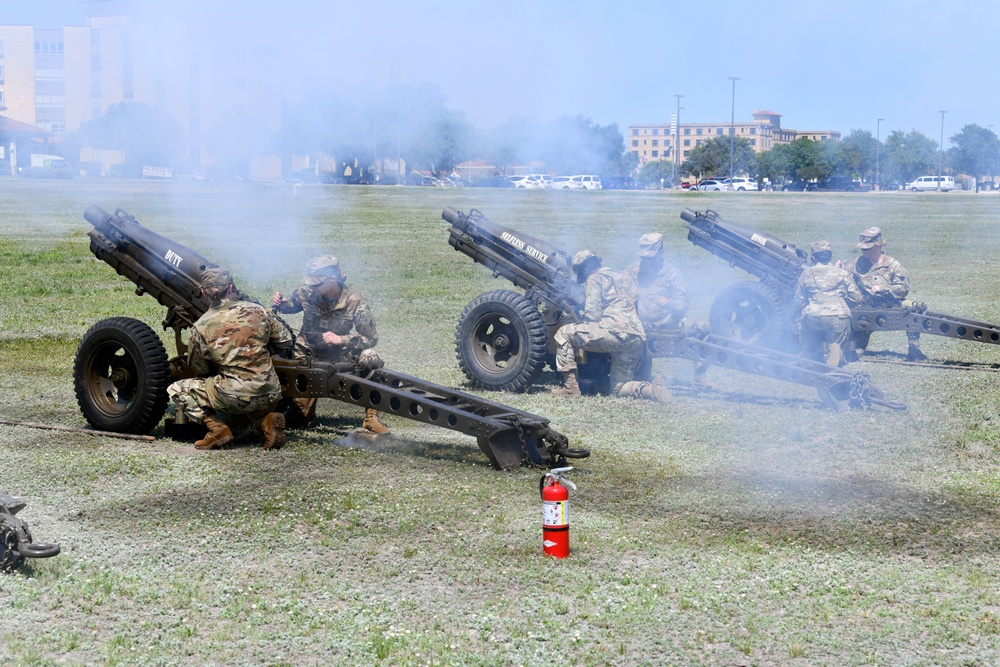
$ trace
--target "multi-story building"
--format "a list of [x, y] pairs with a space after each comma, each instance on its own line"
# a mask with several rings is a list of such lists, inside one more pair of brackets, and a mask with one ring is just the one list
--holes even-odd
[[[804, 137], [816, 141], [840, 141], [841, 133], [835, 130], [812, 131], [794, 130], [781, 127], [781, 115], [767, 110], [754, 111], [752, 123], [742, 122], [682, 123], [679, 128], [679, 137], [675, 134], [677, 127], [675, 122], [652, 124], [632, 124], [628, 125], [627, 149], [637, 155], [639, 168], [652, 161], [674, 161], [681, 163], [688, 157], [691, 150], [712, 138], [734, 136], [747, 139], [751, 147], [758, 153], [768, 150], [779, 144], [787, 144]], [[678, 142], [680, 152], [675, 154]]]

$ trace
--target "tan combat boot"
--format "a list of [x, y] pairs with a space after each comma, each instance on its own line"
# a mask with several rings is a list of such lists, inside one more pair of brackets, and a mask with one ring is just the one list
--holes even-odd
[[672, 395], [669, 389], [659, 381], [653, 384], [648, 384], [641, 388], [641, 394], [642, 398], [663, 404], [672, 402]]
[[552, 392], [552, 396], [573, 397], [577, 397], [582, 396], [578, 381], [577, 369], [567, 371], [563, 372], [563, 379], [564, 383], [562, 387], [554, 389]]
[[381, 422], [377, 411], [373, 408], [367, 408], [365, 418], [362, 425], [362, 430], [379, 435], [390, 433], [391, 429]]
[[264, 450], [280, 449], [285, 444], [285, 418], [283, 413], [277, 412], [271, 412], [257, 421], [257, 426], [263, 433], [265, 440], [263, 447]]
[[203, 419], [204, 425], [208, 428], [208, 432], [204, 438], [195, 442], [196, 449], [205, 450], [222, 448], [233, 440], [233, 434], [228, 425], [219, 419], [214, 415], [206, 415]]
[[919, 345], [910, 342], [908, 349], [907, 360], [913, 362], [922, 362], [928, 360], [927, 356], [921, 351]]

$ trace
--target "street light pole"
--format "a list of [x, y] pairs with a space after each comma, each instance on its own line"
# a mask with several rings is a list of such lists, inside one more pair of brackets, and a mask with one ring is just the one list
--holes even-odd
[[880, 191], [879, 163], [880, 141], [880, 123], [885, 119], [881, 118], [878, 118], [877, 127], [876, 161], [876, 186]]
[[679, 187], [680, 176], [679, 175], [681, 147], [680, 149], [681, 142], [680, 135], [681, 137], [680, 106], [680, 99], [684, 96], [681, 94], [674, 94], [675, 98], [677, 98], [677, 104], [675, 137], [674, 156], [676, 180], [675, 181], [675, 187]]
[[728, 79], [732, 81], [732, 104], [731, 115], [730, 138], [731, 149], [730, 154], [730, 184], [734, 176], [734, 143], [735, 103], [735, 84], [739, 79], [739, 77], [728, 77]]
[[941, 124], [940, 145], [939, 164], [937, 186], [937, 190], [941, 191], [941, 181], [943, 162], [943, 135], [945, 110], [941, 110]]

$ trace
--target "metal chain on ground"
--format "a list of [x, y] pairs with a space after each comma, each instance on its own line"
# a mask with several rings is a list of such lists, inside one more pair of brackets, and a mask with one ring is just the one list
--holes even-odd
[[849, 404], [852, 409], [870, 409], [872, 405], [872, 401], [871, 397], [873, 385], [869, 374], [864, 372], [857, 372], [852, 376], [851, 383]]

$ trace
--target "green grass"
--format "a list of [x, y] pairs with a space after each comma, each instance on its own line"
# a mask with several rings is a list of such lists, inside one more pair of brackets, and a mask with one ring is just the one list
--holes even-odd
[[[722, 370], [709, 371], [722, 392], [701, 397], [686, 390], [692, 366], [680, 360], [660, 360], [656, 368], [674, 381], [675, 401], [669, 406], [611, 398], [555, 400], [543, 384], [527, 394], [488, 397], [542, 415], [592, 455], [573, 471], [571, 558], [559, 562], [542, 557], [537, 470], [493, 471], [470, 437], [392, 417], [393, 440], [365, 449], [346, 447], [343, 439], [362, 419], [360, 408], [321, 402], [318, 427], [294, 433], [277, 453], [251, 447], [208, 453], [161, 436], [154, 444], [0, 425], [0, 490], [29, 502], [21, 513], [38, 541], [57, 541], [64, 552], [0, 580], [0, 655], [9, 665], [158, 664], [542, 665], [558, 660], [577, 665], [993, 665], [1000, 660], [1000, 441], [998, 373], [860, 363], [890, 398], [907, 402], [910, 410], [830, 413], [808, 388]], [[72, 358], [82, 333], [105, 316], [133, 316], [158, 329], [165, 310], [89, 254], [85, 207], [124, 208], [149, 227], [230, 267], [242, 287], [262, 299], [294, 287], [307, 258], [335, 253], [378, 317], [380, 353], [390, 368], [450, 386], [464, 387], [454, 354], [454, 325], [465, 304], [483, 291], [510, 287], [448, 246], [442, 208], [474, 209], [571, 251], [587, 245], [617, 268], [632, 260], [640, 234], [663, 231], [667, 251], [691, 283], [692, 315], [704, 317], [721, 287], [748, 277], [686, 241], [680, 209], [706, 210], [805, 247], [818, 238], [830, 239], [839, 258], [851, 255], [858, 231], [877, 223], [912, 277], [916, 297], [942, 312], [1000, 322], [1000, 276], [992, 265], [1000, 247], [1000, 197], [991, 194], [554, 192], [154, 183], [105, 181], [33, 182], [2, 178], [0, 199], [0, 418], [83, 426], [72, 389]], [[925, 335], [924, 349], [933, 359], [999, 364], [1000, 348]], [[906, 349], [902, 332], [874, 335], [875, 356], [891, 359]]]

